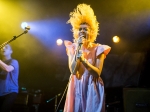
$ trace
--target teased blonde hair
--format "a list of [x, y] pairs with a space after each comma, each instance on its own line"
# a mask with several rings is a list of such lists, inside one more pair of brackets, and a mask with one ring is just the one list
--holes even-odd
[[81, 24], [83, 23], [87, 23], [90, 27], [91, 32], [89, 34], [91, 43], [92, 42], [94, 42], [95, 41], [98, 34], [99, 28], [99, 24], [97, 20], [93, 10], [90, 6], [90, 5], [85, 4], [83, 3], [84, 4], [79, 4], [75, 10], [74, 8], [74, 11], [70, 13], [70, 19], [66, 22], [69, 23], [73, 26], [72, 27], [73, 35], [76, 40], [78, 37], [78, 30]]

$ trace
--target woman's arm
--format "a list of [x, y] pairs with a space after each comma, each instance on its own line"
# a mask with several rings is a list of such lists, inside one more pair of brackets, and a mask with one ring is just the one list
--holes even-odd
[[75, 55], [71, 55], [71, 53], [68, 57], [69, 67], [71, 73], [75, 75], [77, 73], [79, 66], [80, 61], [77, 57], [77, 52], [75, 52]]
[[101, 74], [103, 66], [104, 60], [104, 56], [105, 56], [103, 52], [102, 54], [97, 57], [96, 62], [94, 67], [92, 64], [90, 64], [82, 55], [80, 59], [82, 60], [81, 61], [83, 64], [91, 74], [95, 77], [99, 77]]

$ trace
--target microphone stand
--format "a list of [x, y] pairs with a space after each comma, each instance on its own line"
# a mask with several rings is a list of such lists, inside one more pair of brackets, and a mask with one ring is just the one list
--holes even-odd
[[62, 93], [55, 95], [56, 96], [46, 101], [48, 103], [54, 99], [55, 99], [55, 105], [54, 112], [57, 112], [57, 100], [58, 96], [62, 95], [60, 94]]
[[56, 112], [57, 106], [57, 99], [58, 95], [56, 95], [55, 98], [55, 105], [54, 112]]
[[31, 30], [30, 29], [29, 25], [28, 27], [25, 27], [25, 31], [19, 35], [17, 36], [13, 36], [13, 38], [7, 41], [0, 45], [0, 49], [4, 47], [6, 45], [13, 41], [17, 38], [24, 34], [25, 34], [29, 31], [27, 30]]

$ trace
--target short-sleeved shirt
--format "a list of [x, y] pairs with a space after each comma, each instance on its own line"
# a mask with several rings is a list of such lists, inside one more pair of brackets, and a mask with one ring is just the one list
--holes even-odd
[[19, 66], [18, 61], [14, 59], [11, 59], [6, 61], [3, 63], [7, 63], [5, 64], [10, 65], [14, 67], [14, 70], [10, 72], [7, 72], [3, 70], [0, 68], [0, 96], [6, 95], [10, 93], [14, 92], [18, 93], [19, 88], [18, 83], [19, 70]]

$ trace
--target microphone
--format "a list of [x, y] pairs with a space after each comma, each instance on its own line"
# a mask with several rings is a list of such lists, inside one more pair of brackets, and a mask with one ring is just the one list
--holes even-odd
[[[84, 38], [85, 40], [85, 35], [82, 35], [79, 37], [78, 44], [77, 52], [80, 54], [82, 53], [83, 41]], [[76, 57], [79, 58], [81, 56], [77, 57], [79, 56]]]
[[83, 39], [87, 38], [86, 37], [85, 35], [81, 35], [79, 38], [79, 45], [82, 45], [83, 43]]

